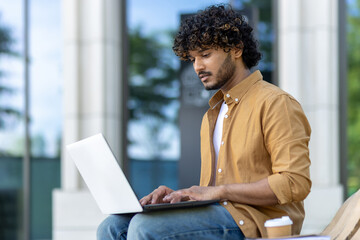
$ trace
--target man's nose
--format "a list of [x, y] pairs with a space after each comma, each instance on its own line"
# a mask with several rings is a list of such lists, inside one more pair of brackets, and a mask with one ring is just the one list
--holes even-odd
[[193, 63], [193, 66], [196, 73], [198, 73], [203, 70], [204, 70], [204, 65], [202, 61], [198, 59], [195, 59]]

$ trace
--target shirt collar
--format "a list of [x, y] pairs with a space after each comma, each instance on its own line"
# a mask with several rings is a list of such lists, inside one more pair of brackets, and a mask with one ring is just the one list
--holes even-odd
[[231, 89], [224, 95], [224, 93], [220, 90], [217, 91], [209, 101], [209, 106], [213, 109], [223, 100], [225, 100], [226, 104], [231, 104], [229, 103], [235, 102], [237, 105], [241, 100], [242, 98], [246, 93], [252, 86], [254, 84], [258, 81], [262, 80], [264, 78], [263, 77], [259, 70], [257, 70]]

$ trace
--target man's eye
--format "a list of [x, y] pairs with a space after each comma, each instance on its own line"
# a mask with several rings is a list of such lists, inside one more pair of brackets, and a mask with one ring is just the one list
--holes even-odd
[[210, 53], [205, 53], [201, 56], [204, 57], [209, 57], [210, 55]]

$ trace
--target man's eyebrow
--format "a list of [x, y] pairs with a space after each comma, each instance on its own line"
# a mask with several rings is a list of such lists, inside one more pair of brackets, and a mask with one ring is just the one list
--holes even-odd
[[[191, 50], [198, 53], [203, 53], [203, 52], [208, 50], [211, 48], [203, 48], [199, 50]], [[190, 53], [190, 50], [188, 53], [188, 57], [190, 58], [194, 58], [193, 57]]]
[[201, 53], [210, 49], [211, 48], [204, 48], [202, 49], [201, 49], [197, 52]]

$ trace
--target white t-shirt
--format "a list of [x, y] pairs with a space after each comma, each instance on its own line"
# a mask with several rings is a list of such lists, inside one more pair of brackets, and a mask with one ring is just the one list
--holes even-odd
[[213, 185], [215, 184], [215, 180], [217, 165], [218, 156], [221, 145], [222, 140], [223, 124], [224, 117], [225, 115], [228, 111], [228, 107], [224, 100], [221, 106], [220, 111], [217, 118], [216, 124], [214, 130], [213, 139], [213, 143], [215, 151], [215, 165], [213, 177], [212, 181]]

